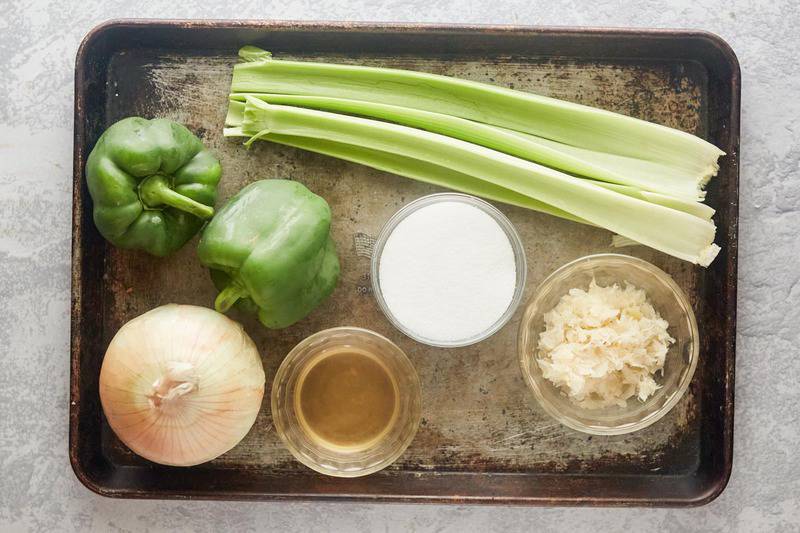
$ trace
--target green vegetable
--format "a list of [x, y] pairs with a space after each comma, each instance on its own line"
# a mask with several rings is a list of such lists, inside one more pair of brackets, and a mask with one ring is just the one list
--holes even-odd
[[[274, 60], [269, 52], [248, 46], [239, 51], [245, 62], [234, 66], [231, 93], [266, 93], [276, 95], [297, 95], [369, 102], [442, 114], [509, 129], [593, 152], [623, 156], [665, 165], [673, 169], [674, 176], [669, 181], [675, 181], [701, 199], [701, 188], [718, 170], [717, 159], [724, 153], [711, 144], [688, 133], [604, 110], [497, 86], [433, 74], [403, 70], [349, 65]], [[597, 164], [613, 171], [635, 177], [635, 168], [612, 158]], [[378, 114], [377, 107], [360, 104], [361, 111], [353, 108], [351, 112], [358, 114], [369, 108]], [[642, 176], [643, 180], [657, 183], [662, 178]], [[571, 164], [567, 158], [563, 165]]]
[[199, 261], [211, 269], [212, 277], [220, 291], [215, 303], [216, 311], [227, 312], [237, 301], [241, 309], [257, 314], [261, 323], [270, 328], [284, 328], [302, 319], [332, 293], [338, 279], [340, 268], [334, 244], [330, 236], [331, 212], [327, 202], [299, 183], [286, 180], [261, 180], [246, 186], [221, 209], [203, 231], [198, 248]]
[[226, 120], [227, 126], [241, 126], [246, 98], [251, 97], [273, 104], [303, 107], [380, 119], [445, 135], [474, 143], [564, 171], [597, 180], [631, 186], [647, 191], [656, 192], [681, 198], [689, 201], [703, 200], [704, 194], [694, 176], [681, 170], [664, 164], [578, 148], [546, 139], [457, 117], [415, 109], [372, 102], [325, 97], [250, 93], [237, 93], [232, 95]]
[[88, 158], [86, 166], [87, 185], [93, 201], [93, 215], [96, 226], [103, 237], [118, 247], [142, 250], [157, 256], [165, 256], [177, 250], [199, 231], [206, 219], [212, 216], [221, 169], [219, 162], [186, 127], [165, 119], [149, 120], [137, 117], [129, 117], [114, 124], [103, 133]]
[[[326, 140], [268, 133], [259, 136], [259, 140], [265, 140], [310, 151], [360, 164], [398, 175], [495, 201], [533, 210], [568, 220], [585, 224], [590, 223], [569, 213], [532, 198], [487, 181], [484, 181], [442, 166], [388, 152]], [[695, 201], [684, 200], [621, 185], [597, 182], [597, 185], [650, 202], [686, 212], [710, 220], [716, 210], [706, 205]], [[252, 137], [243, 133], [241, 127], [225, 128], [225, 137]]]
[[597, 184], [607, 189], [611, 190], [655, 204], [679, 210], [684, 212], [710, 221], [716, 211], [709, 206], [699, 202], [648, 191], [643, 191], [629, 186], [597, 182]]
[[323, 140], [385, 152], [443, 167], [501, 187], [556, 208], [588, 222], [608, 229], [633, 240], [694, 263], [708, 265], [719, 250], [713, 243], [715, 226], [710, 220], [639, 198], [634, 190], [629, 194], [616, 191], [591, 180], [581, 179], [510, 155], [446, 136], [390, 123], [308, 109], [268, 104], [258, 99], [247, 97], [241, 130], [230, 131], [228, 135], [243, 134], [252, 136], [248, 142], [274, 134]]
[[[445, 167], [387, 152], [320, 139], [273, 134], [264, 134], [258, 138], [361, 164], [384, 171], [480, 197], [541, 212], [569, 220], [585, 223], [585, 221], [566, 212], [516, 192], [453, 170]], [[238, 128], [225, 128], [225, 137], [252, 137]]]

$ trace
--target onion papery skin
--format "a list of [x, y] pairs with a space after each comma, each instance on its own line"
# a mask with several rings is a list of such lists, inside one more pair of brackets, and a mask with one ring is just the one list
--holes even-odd
[[169, 304], [154, 309], [126, 323], [113, 338], [106, 352], [100, 374], [100, 400], [109, 425], [120, 440], [135, 453], [153, 462], [174, 466], [192, 466], [212, 460], [236, 446], [249, 432], [261, 408], [266, 378], [257, 348], [240, 324], [211, 309], [188, 305]]

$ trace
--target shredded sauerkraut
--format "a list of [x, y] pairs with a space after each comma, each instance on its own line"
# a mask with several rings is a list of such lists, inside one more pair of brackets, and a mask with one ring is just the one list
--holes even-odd
[[545, 328], [539, 337], [537, 361], [544, 377], [560, 388], [575, 403], [581, 407], [592, 409], [614, 406], [625, 406], [628, 399], [635, 395], [643, 402], [659, 388], [654, 378], [655, 372], [662, 372], [667, 351], [674, 340], [667, 332], [669, 324], [662, 318], [648, 301], [643, 290], [628, 284], [623, 289], [616, 285], [605, 287], [598, 286], [593, 280], [587, 290], [574, 288], [561, 298], [556, 306], [544, 316]]

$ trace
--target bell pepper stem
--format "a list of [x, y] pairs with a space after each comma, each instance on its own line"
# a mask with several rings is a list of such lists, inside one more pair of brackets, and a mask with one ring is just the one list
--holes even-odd
[[215, 210], [211, 207], [196, 201], [171, 189], [165, 176], [159, 174], [155, 174], [144, 179], [139, 186], [139, 195], [142, 202], [146, 207], [153, 208], [157, 208], [166, 205], [178, 209], [196, 216], [202, 219], [208, 219], [212, 217]]
[[215, 300], [215, 304], [214, 305], [217, 312], [225, 313], [241, 298], [247, 295], [247, 292], [241, 286], [234, 282], [224, 288], [218, 295]]

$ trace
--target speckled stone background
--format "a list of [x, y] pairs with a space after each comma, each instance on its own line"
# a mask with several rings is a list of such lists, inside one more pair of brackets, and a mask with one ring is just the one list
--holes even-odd
[[[521, 0], [354, 1], [334, 0], [198, 2], [184, 9], [172, 0], [87, 0], [73, 3], [50, 0], [0, 0], [0, 406], [0, 531], [219, 531], [288, 530], [343, 531], [511, 531], [800, 531], [800, 397], [797, 392], [800, 369], [800, 175], [800, 76], [797, 65], [800, 6], [792, 0], [633, 0], [629, 1]], [[297, 503], [213, 503], [122, 501], [103, 499], [87, 491], [75, 478], [67, 460], [67, 427], [73, 64], [79, 40], [95, 23], [115, 17], [328, 19], [335, 20], [449, 22], [702, 28], [722, 35], [737, 52], [743, 71], [739, 309], [734, 470], [728, 489], [709, 506], [686, 510], [521, 508]]]

